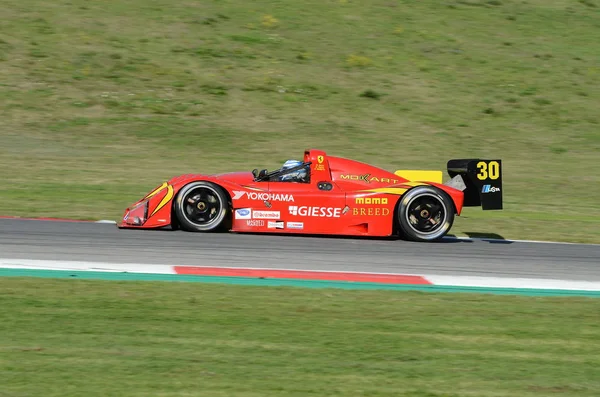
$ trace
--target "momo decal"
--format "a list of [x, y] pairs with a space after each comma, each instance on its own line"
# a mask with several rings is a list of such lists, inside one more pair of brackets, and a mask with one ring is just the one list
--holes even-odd
[[358, 204], [383, 205], [387, 205], [388, 203], [388, 198], [370, 197], [359, 197], [355, 199], [355, 203]]
[[253, 200], [274, 201], [293, 202], [295, 201], [293, 195], [289, 194], [266, 193], [262, 192], [257, 192], [237, 191], [233, 191], [234, 197], [233, 195], [233, 200], [237, 200], [245, 197], [246, 199]]

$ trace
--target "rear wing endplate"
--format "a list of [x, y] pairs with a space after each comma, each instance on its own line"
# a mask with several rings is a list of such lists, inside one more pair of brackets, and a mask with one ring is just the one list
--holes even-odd
[[452, 159], [447, 162], [447, 172], [452, 179], [444, 184], [454, 187], [460, 188], [464, 193], [464, 201], [463, 206], [481, 206], [483, 210], [498, 210], [503, 209], [502, 165], [500, 160], [470, 159]]

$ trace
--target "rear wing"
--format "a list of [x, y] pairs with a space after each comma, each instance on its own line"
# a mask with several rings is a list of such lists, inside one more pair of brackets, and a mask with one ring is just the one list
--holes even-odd
[[452, 159], [447, 162], [447, 170], [449, 175], [452, 179], [444, 184], [454, 187], [464, 192], [464, 202], [463, 206], [481, 206], [483, 210], [499, 210], [503, 208], [502, 169], [501, 160], [467, 159]]

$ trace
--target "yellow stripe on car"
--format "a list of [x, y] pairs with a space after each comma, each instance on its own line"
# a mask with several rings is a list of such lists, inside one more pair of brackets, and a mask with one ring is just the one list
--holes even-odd
[[174, 194], [174, 190], [172, 186], [171, 185], [167, 185], [168, 190], [165, 196], [150, 216], [154, 215], [157, 212], [167, 204], [172, 198]]
[[147, 199], [157, 194], [162, 190], [167, 187], [167, 182], [164, 182], [163, 184], [158, 187], [146, 196], [145, 195], [144, 199]]
[[254, 187], [245, 185], [241, 185], [246, 189], [256, 191], [264, 191], [264, 189]]
[[[443, 183], [443, 172], [435, 170], [397, 170], [394, 174], [406, 179], [412, 182], [420, 181], [427, 182]], [[413, 186], [418, 186], [417, 184]]]

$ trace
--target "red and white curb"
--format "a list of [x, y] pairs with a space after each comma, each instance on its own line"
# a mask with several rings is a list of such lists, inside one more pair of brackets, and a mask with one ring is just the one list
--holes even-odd
[[401, 274], [389, 273], [346, 272], [257, 268], [223, 267], [189, 266], [182, 266], [147, 264], [110, 263], [81, 261], [62, 261], [19, 259], [0, 259], [0, 268], [75, 271], [116, 272], [155, 274], [208, 276], [219, 277], [242, 277], [249, 278], [310, 280], [352, 282], [364, 282], [368, 283], [464, 287], [538, 289], [593, 291], [600, 291], [600, 281], [556, 280], [552, 279], [488, 277]]

